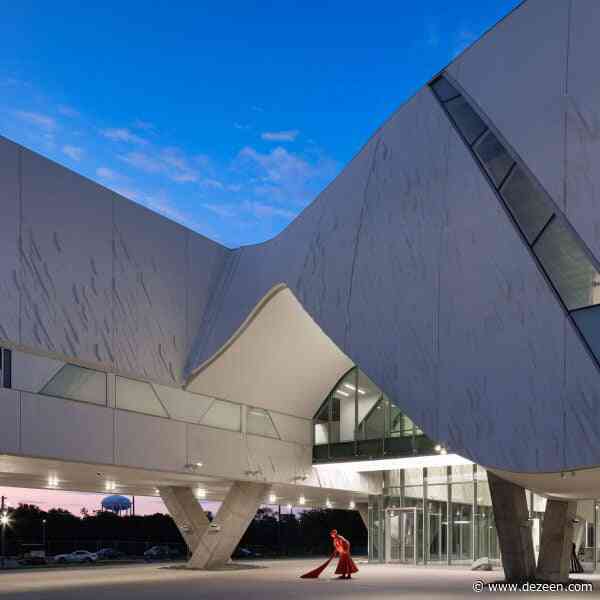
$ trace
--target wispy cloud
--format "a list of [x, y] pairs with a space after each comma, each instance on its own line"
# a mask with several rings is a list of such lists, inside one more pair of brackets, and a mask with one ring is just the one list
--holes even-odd
[[267, 218], [280, 217], [286, 219], [292, 219], [297, 215], [297, 211], [287, 209], [260, 202], [245, 201], [242, 206], [243, 206], [244, 210], [248, 212], [258, 219]]
[[284, 130], [286, 131], [268, 132], [264, 132], [260, 135], [262, 139], [268, 141], [291, 142], [295, 141], [299, 134], [299, 130]]
[[[134, 151], [118, 156], [120, 160], [133, 167], [148, 173], [165, 175], [169, 179], [177, 183], [183, 183], [198, 182], [201, 178], [199, 172], [188, 157], [180, 150], [176, 148], [169, 147], [153, 152], [144, 152]], [[202, 164], [206, 157], [195, 157], [194, 162]]]
[[234, 205], [230, 204], [208, 203], [203, 203], [202, 206], [206, 209], [221, 217], [225, 218], [229, 218], [238, 217], [240, 212], [238, 207]]
[[111, 180], [117, 179], [118, 176], [116, 172], [109, 168], [105, 167], [98, 167], [96, 170], [96, 175], [102, 179]]
[[83, 148], [71, 145], [64, 145], [62, 148], [63, 153], [71, 159], [76, 161], [80, 161], [84, 153]]
[[80, 112], [73, 108], [69, 106], [65, 105], [59, 105], [57, 108], [58, 112], [62, 115], [71, 118], [81, 117]]
[[249, 124], [244, 124], [236, 122], [234, 122], [234, 126], [236, 129], [243, 130], [247, 130], [251, 128], [251, 125]]
[[141, 129], [145, 131], [151, 131], [155, 129], [155, 125], [153, 123], [146, 121], [138, 119], [134, 121], [133, 126], [138, 129]]
[[339, 169], [339, 165], [334, 161], [322, 155], [314, 157], [302, 157], [279, 146], [267, 153], [261, 153], [251, 147], [246, 147], [239, 153], [239, 160], [247, 175], [252, 176], [252, 182], [253, 190], [256, 195], [268, 200], [268, 204], [277, 204], [286, 208], [303, 206], [332, 179]]
[[122, 142], [131, 143], [139, 145], [145, 145], [148, 143], [147, 140], [130, 131], [129, 129], [125, 128], [110, 128], [101, 130], [101, 134], [105, 137], [113, 141], [117, 141]]
[[42, 113], [18, 110], [13, 113], [16, 117], [28, 123], [47, 130], [54, 130], [57, 126], [56, 120], [52, 117]]

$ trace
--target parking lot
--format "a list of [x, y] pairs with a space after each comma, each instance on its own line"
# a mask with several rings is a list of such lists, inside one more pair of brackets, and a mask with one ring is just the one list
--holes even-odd
[[[489, 582], [501, 579], [501, 571], [478, 573], [462, 568], [411, 567], [392, 565], [359, 565], [360, 571], [352, 581], [336, 580], [332, 568], [317, 580], [299, 580], [299, 575], [315, 566], [318, 560], [289, 560], [283, 561], [265, 561], [228, 568], [221, 571], [191, 571], [160, 563], [138, 565], [75, 567], [67, 569], [45, 569], [36, 571], [0, 572], [0, 598], [27, 600], [137, 600], [154, 600], [172, 598], [179, 600], [198, 599], [231, 599], [258, 600], [288, 598], [328, 599], [332, 598], [391, 599], [443, 598], [449, 600], [479, 595], [473, 592], [473, 584], [478, 580]], [[545, 593], [544, 598], [581, 597], [581, 594], [561, 594]], [[584, 575], [585, 580], [594, 581], [600, 590], [600, 579], [594, 575]], [[515, 594], [494, 593], [494, 597], [509, 598]], [[599, 597], [599, 592], [595, 590], [584, 597]]]

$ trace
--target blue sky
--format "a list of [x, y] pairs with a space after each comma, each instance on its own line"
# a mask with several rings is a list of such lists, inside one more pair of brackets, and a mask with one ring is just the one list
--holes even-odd
[[433, 0], [382, 2], [286, 2], [136, 2], [37, 2], [21, 0], [3, 5], [0, 41], [0, 133], [229, 247], [264, 241], [282, 230], [345, 165], [386, 118], [438, 70], [518, 4], [518, 0]]

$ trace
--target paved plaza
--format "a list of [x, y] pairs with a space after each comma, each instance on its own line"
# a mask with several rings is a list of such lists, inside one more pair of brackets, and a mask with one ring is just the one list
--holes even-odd
[[[452, 599], [487, 596], [509, 598], [515, 594], [485, 592], [476, 595], [471, 589], [476, 580], [494, 581], [501, 578], [502, 572], [476, 573], [464, 568], [413, 567], [390, 565], [360, 565], [360, 572], [353, 581], [335, 580], [332, 568], [319, 580], [301, 580], [297, 576], [319, 563], [313, 560], [267, 561], [256, 563], [258, 567], [212, 572], [183, 570], [156, 564], [146, 565], [57, 569], [0, 573], [0, 599], [21, 600], [105, 600], [212, 599], [216, 600], [229, 599], [260, 600], [291, 598], [314, 600], [337, 598], [352, 598], [370, 600], [429, 598]], [[543, 598], [588, 597], [600, 597], [600, 576], [589, 575], [584, 577], [595, 584], [596, 589], [590, 593], [542, 593]]]

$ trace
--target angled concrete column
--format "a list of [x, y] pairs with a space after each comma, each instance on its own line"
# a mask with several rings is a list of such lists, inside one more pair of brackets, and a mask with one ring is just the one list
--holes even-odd
[[356, 509], [359, 513], [367, 531], [368, 531], [368, 504], [366, 503], [357, 503], [356, 505]]
[[548, 582], [563, 582], [568, 580], [569, 576], [573, 539], [573, 520], [576, 514], [577, 501], [569, 501], [548, 500], [544, 516], [537, 571], [537, 578]]
[[535, 561], [531, 530], [528, 520], [529, 516], [524, 488], [504, 480], [488, 471], [488, 480], [491, 496], [495, 521], [506, 579], [510, 581], [521, 581], [534, 579], [535, 574]]
[[189, 568], [204, 569], [210, 569], [226, 564], [256, 513], [265, 496], [269, 486], [265, 484], [250, 482], [234, 482], [215, 518], [200, 540], [188, 564]]
[[209, 521], [203, 509], [194, 494], [191, 488], [187, 487], [168, 486], [159, 488], [160, 495], [169, 513], [175, 522], [191, 553], [195, 551], [202, 537], [209, 525]]

